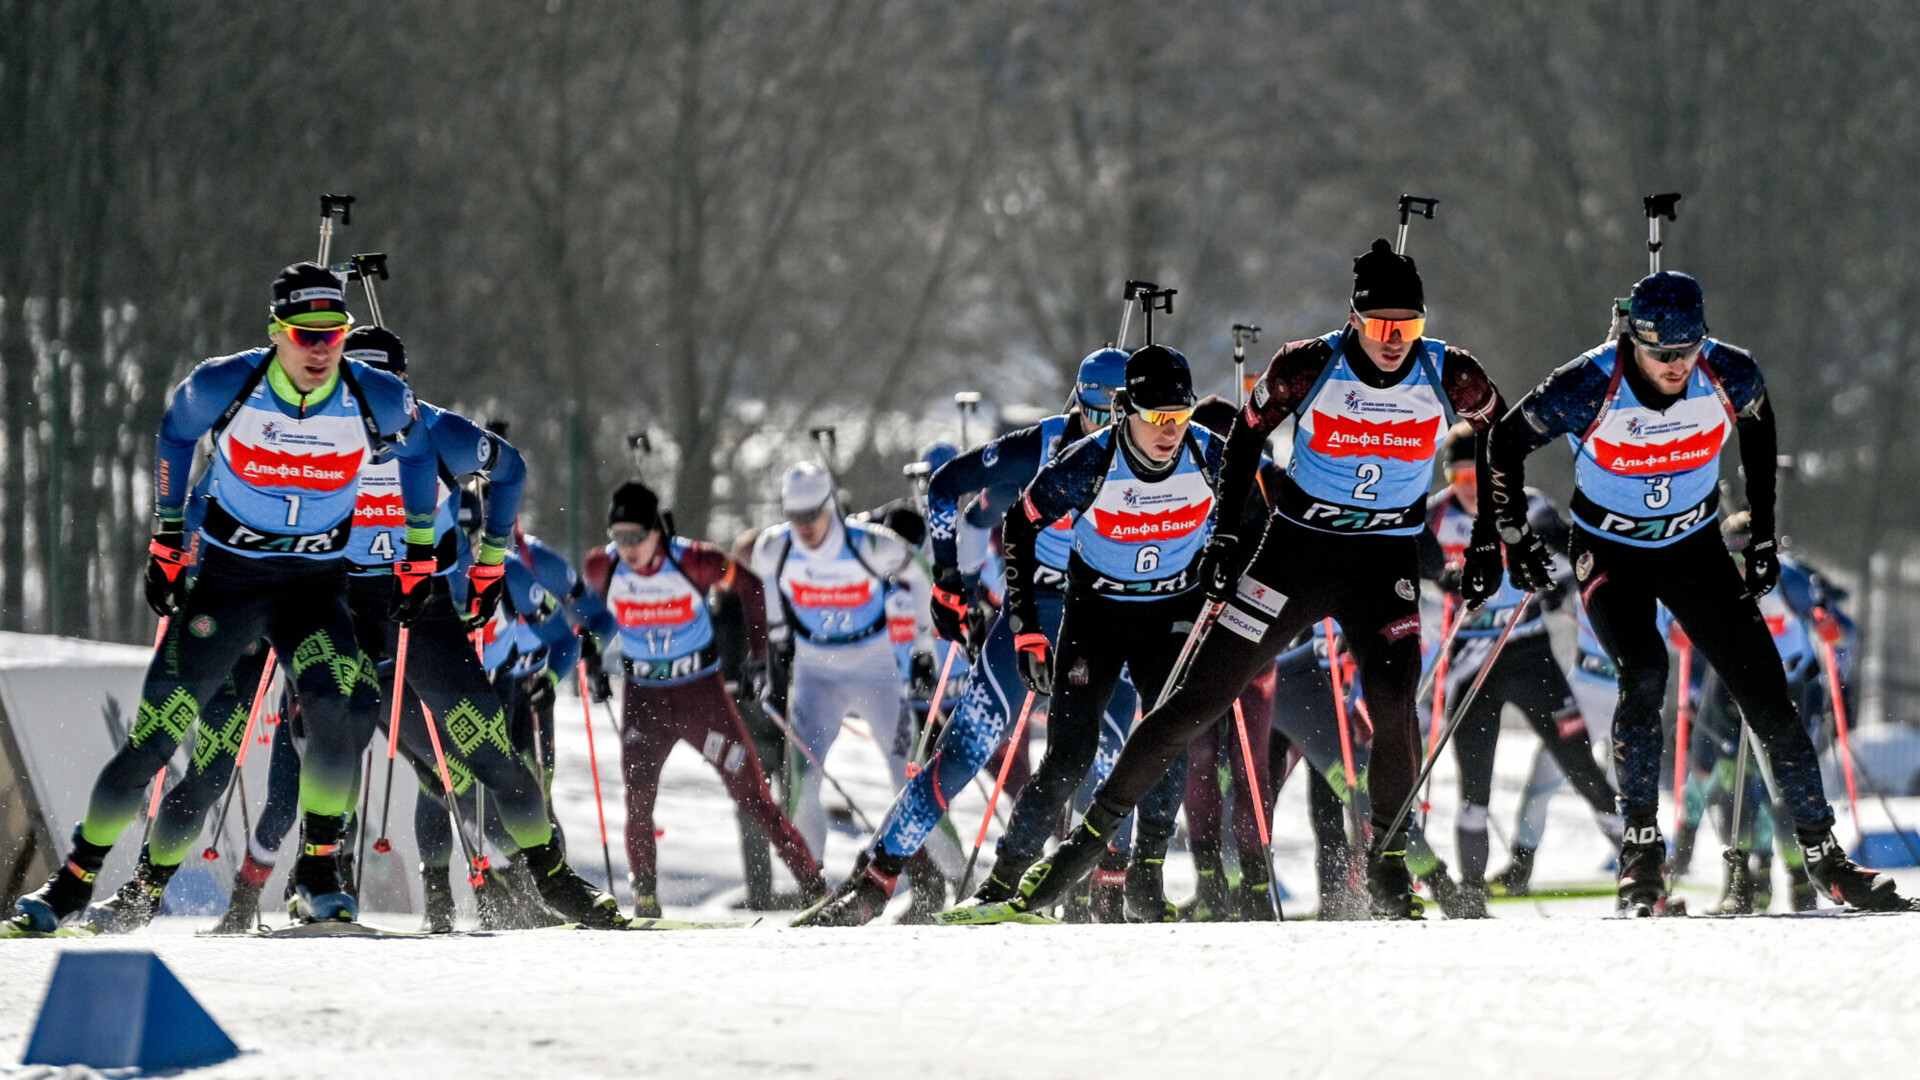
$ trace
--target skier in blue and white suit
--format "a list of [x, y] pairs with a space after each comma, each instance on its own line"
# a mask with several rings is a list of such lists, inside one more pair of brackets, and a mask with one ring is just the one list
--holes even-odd
[[[1082, 359], [1071, 409], [1003, 436], [942, 464], [931, 476], [927, 494], [929, 535], [934, 565], [932, 620], [936, 631], [946, 642], [975, 644], [980, 659], [949, 694], [959, 703], [926, 765], [901, 792], [847, 881], [817, 910], [803, 913], [795, 925], [862, 925], [880, 914], [894, 890], [899, 874], [942, 820], [952, 799], [977, 774], [1006, 736], [1025, 696], [1011, 628], [1004, 608], [978, 643], [969, 643], [968, 604], [976, 583], [967, 579], [966, 533], [998, 518], [1016, 501], [1042, 465], [1091, 432], [1108, 426], [1112, 415], [1112, 394], [1124, 384], [1126, 353], [1105, 347]], [[1043, 531], [1035, 546], [1039, 566], [1033, 594], [1042, 631], [1051, 638], [1058, 629], [1072, 542], [1072, 521], [1064, 520]], [[1134, 697], [1130, 682], [1120, 682], [1104, 726], [1118, 742], [1133, 719]], [[980, 498], [962, 517], [961, 502], [975, 492]]]

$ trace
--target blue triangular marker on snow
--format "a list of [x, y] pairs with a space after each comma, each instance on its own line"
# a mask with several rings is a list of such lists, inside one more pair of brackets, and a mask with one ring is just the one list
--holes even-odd
[[135, 951], [68, 952], [61, 954], [21, 1064], [82, 1064], [97, 1068], [136, 1067], [150, 1071], [207, 1065], [235, 1056], [239, 1049], [154, 953]]

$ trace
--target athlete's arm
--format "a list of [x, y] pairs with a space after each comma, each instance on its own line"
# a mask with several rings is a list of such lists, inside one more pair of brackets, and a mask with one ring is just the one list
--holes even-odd
[[1262, 376], [1257, 380], [1246, 404], [1239, 412], [1227, 437], [1219, 477], [1218, 498], [1227, 505], [1239, 506], [1251, 485], [1270, 434], [1302, 405], [1332, 357], [1331, 347], [1319, 338], [1287, 343], [1276, 352]]
[[781, 526], [773, 526], [762, 532], [756, 540], [752, 553], [750, 569], [761, 582], [764, 599], [763, 606], [769, 640], [776, 642], [783, 641], [790, 636], [778, 592], [779, 548], [793, 541]]
[[1770, 540], [1776, 538], [1776, 508], [1778, 439], [1775, 418], [1762, 376], [1750, 353], [1717, 341], [1708, 359], [1734, 411], [1739, 438], [1740, 459], [1751, 516], [1752, 534], [1756, 540]]
[[527, 473], [523, 457], [506, 439], [483, 429], [464, 416], [444, 410], [431, 429], [439, 464], [455, 479], [477, 474], [489, 479], [481, 543], [474, 557], [482, 566], [501, 563], [512, 540], [512, 531], [522, 500]]
[[259, 366], [271, 362], [272, 350], [259, 349], [202, 362], [172, 391], [160, 425], [154, 469], [155, 515], [164, 531], [179, 531], [183, 526], [195, 446], [202, 435], [206, 434]]
[[1504, 535], [1508, 528], [1521, 529], [1527, 505], [1524, 483], [1524, 458], [1558, 436], [1583, 432], [1604, 405], [1609, 383], [1608, 374], [1585, 355], [1556, 370], [1495, 423], [1488, 447], [1482, 494]]
[[749, 567], [729, 557], [727, 562], [728, 570], [720, 588], [733, 592], [738, 597], [748, 634], [749, 658], [756, 662], [766, 662], [768, 655], [767, 600], [761, 580]]
[[1040, 426], [1034, 425], [1013, 432], [960, 455], [939, 468], [930, 477], [927, 498], [928, 509], [927, 522], [936, 567], [957, 567], [957, 520], [959, 500], [975, 492], [985, 492], [989, 502], [998, 496], [998, 505], [1006, 505], [1018, 498], [1022, 488], [1040, 467], [1042, 450]]
[[341, 361], [350, 366], [371, 413], [378, 432], [397, 461], [410, 559], [434, 559], [434, 524], [438, 501], [438, 469], [432, 438], [416, 422], [416, 401], [404, 382], [393, 375], [352, 360]]
[[1041, 467], [1017, 503], [1008, 510], [1004, 520], [1002, 542], [1007, 571], [1006, 600], [1009, 612], [1020, 617], [1023, 628], [1032, 629], [1039, 625], [1033, 594], [1033, 581], [1038, 565], [1035, 544], [1040, 531], [1065, 515], [1084, 511], [1096, 498], [1110, 461], [1110, 449], [1095, 436], [1089, 436], [1073, 444], [1057, 458]]

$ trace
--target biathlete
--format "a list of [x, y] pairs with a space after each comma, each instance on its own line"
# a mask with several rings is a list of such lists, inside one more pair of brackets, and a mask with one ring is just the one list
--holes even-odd
[[675, 744], [686, 742], [716, 770], [741, 814], [769, 838], [808, 902], [826, 893], [818, 863], [803, 837], [774, 802], [751, 738], [733, 705], [721, 673], [708, 596], [720, 589], [739, 593], [747, 614], [749, 647], [759, 661], [766, 659], [765, 606], [758, 579], [713, 544], [677, 537], [667, 530], [656, 493], [636, 480], [614, 491], [608, 513], [608, 544], [588, 554], [584, 577], [611, 611], [604, 631], [616, 646], [625, 680], [621, 734], [626, 797], [626, 844], [637, 916], [658, 916], [656, 834], [653, 817], [661, 769]]
[[[1643, 278], [1632, 290], [1626, 331], [1555, 371], [1501, 420], [1494, 439], [1489, 494], [1515, 587], [1537, 591], [1550, 586], [1546, 545], [1525, 519], [1524, 466], [1526, 455], [1562, 435], [1575, 443], [1575, 573], [1595, 631], [1617, 665], [1620, 690], [1614, 723], [1615, 761], [1626, 833], [1617, 882], [1620, 906], [1637, 917], [1674, 912], [1663, 871], [1666, 850], [1657, 819], [1663, 739], [1659, 714], [1668, 671], [1667, 649], [1656, 626], [1655, 605], [1664, 603], [1720, 677], [1770, 761], [1814, 882], [1833, 899], [1864, 910], [1905, 910], [1892, 880], [1856, 866], [1832, 834], [1834, 815], [1825, 795], [1815, 751], [1790, 696], [1784, 671], [1755, 598], [1773, 590], [1780, 573], [1774, 522], [1777, 441], [1774, 418], [1760, 372], [1750, 353], [1707, 336], [1702, 290], [1691, 276], [1666, 270]], [[1713, 525], [1718, 512], [1720, 456], [1726, 440], [1737, 428], [1752, 517], [1743, 578]]]
[[[301, 262], [283, 269], [272, 285], [268, 346], [201, 363], [173, 393], [161, 423], [155, 466], [155, 528], [146, 580], [147, 602], [168, 624], [148, 673], [129, 739], [103, 770], [66, 858], [43, 887], [16, 900], [16, 929], [48, 933], [83, 912], [109, 848], [137, 812], [144, 788], [178, 748], [245, 649], [264, 636], [292, 665], [305, 716], [307, 743], [300, 781], [305, 846], [293, 872], [299, 918], [352, 921], [358, 914], [337, 860], [359, 778], [360, 755], [375, 728], [379, 694], [373, 667], [358, 645], [346, 601], [346, 547], [362, 468], [376, 454], [390, 450], [397, 463], [407, 556], [386, 600], [399, 622], [416, 623], [426, 612], [430, 590], [421, 587], [434, 570], [435, 471], [430, 441], [420, 436], [413, 397], [400, 379], [341, 356], [351, 322], [341, 280], [325, 268]], [[183, 532], [190, 488], [205, 492], [206, 515], [191, 538]], [[212, 464], [196, 486], [190, 476], [196, 444], [205, 435], [213, 440]], [[221, 741], [220, 731], [204, 730], [203, 738]], [[199, 562], [189, 590], [186, 569]]]
[[[1052, 905], [1091, 868], [1120, 820], [1176, 763], [1189, 741], [1221, 715], [1248, 681], [1309, 624], [1331, 615], [1341, 621], [1358, 661], [1375, 731], [1371, 775], [1376, 852], [1368, 872], [1375, 916], [1416, 919], [1421, 911], [1406, 864], [1406, 821], [1387, 820], [1411, 792], [1418, 759], [1418, 726], [1413, 699], [1420, 672], [1417, 545], [1440, 438], [1457, 417], [1483, 433], [1501, 411], [1498, 391], [1470, 353], [1424, 337], [1424, 295], [1416, 265], [1381, 239], [1356, 261], [1352, 308], [1343, 329], [1279, 349], [1228, 437], [1220, 488], [1222, 506], [1242, 505], [1269, 434], [1289, 415], [1298, 415], [1298, 431], [1278, 504], [1249, 563], [1246, 543], [1225, 530], [1211, 538], [1200, 574], [1217, 617], [1172, 696], [1139, 724], [1083, 822], [1054, 855], [1034, 866], [1008, 910], [1016, 912]], [[1490, 520], [1469, 550], [1463, 588], [1469, 596], [1490, 596], [1498, 584], [1499, 551]]]

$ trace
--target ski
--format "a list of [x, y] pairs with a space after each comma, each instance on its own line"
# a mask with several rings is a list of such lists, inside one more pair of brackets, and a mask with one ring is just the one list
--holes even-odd
[[1017, 908], [1010, 900], [976, 905], [965, 905], [937, 913], [933, 917], [937, 924], [949, 926], [974, 925], [987, 925], [1005, 923], [1019, 923], [1037, 925], [1058, 925], [1059, 921], [1046, 915]]
[[636, 931], [713, 930], [747, 929], [758, 925], [762, 920], [758, 918], [741, 921], [716, 920], [712, 921], [695, 921], [658, 918], [634, 918], [627, 923], [626, 930]]
[[35, 931], [23, 928], [13, 921], [0, 923], [0, 939], [90, 938], [98, 936], [98, 932], [87, 926], [62, 927], [50, 933]]
[[292, 924], [285, 927], [255, 930], [250, 936], [260, 938], [358, 937], [363, 938], [422, 938], [440, 936], [417, 932], [388, 931], [360, 923], [335, 920]]
[[1540, 888], [1525, 894], [1513, 895], [1495, 892], [1488, 896], [1488, 901], [1494, 903], [1515, 903], [1531, 901], [1544, 901], [1610, 898], [1617, 894], [1617, 884], [1612, 882], [1596, 882], [1584, 884], [1573, 884]]

